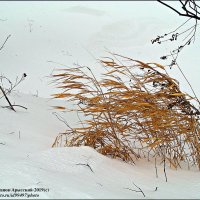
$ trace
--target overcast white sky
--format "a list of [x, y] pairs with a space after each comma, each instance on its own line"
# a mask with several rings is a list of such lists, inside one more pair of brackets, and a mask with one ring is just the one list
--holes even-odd
[[[26, 80], [20, 85], [19, 89], [25, 92], [34, 94], [38, 90], [40, 96], [48, 97], [53, 92], [52, 86], [47, 84], [50, 80], [44, 77], [49, 75], [54, 68], [59, 68], [60, 66], [46, 61], [53, 61], [67, 65], [72, 65], [75, 61], [82, 65], [87, 65], [94, 69], [100, 71], [95, 60], [90, 54], [97, 58], [107, 55], [106, 48], [113, 52], [148, 62], [158, 62], [162, 64], [166, 63], [158, 58], [170, 52], [176, 44], [167, 43], [162, 45], [152, 45], [150, 40], [157, 36], [173, 30], [186, 20], [182, 17], [180, 17], [172, 11], [155, 1], [98, 1], [100, 2], [90, 1], [78, 2], [60, 1], [50, 2], [34, 1], [20, 1], [4, 2], [0, 1], [0, 43], [1, 45], [10, 33], [11, 36], [6, 44], [4, 49], [0, 52], [0, 72], [13, 80], [24, 72], [28, 75]], [[199, 68], [200, 59], [199, 55], [200, 49], [200, 41], [197, 35], [196, 43], [187, 47], [180, 56], [178, 62], [190, 81], [200, 99], [199, 82], [200, 66]], [[179, 79], [182, 84], [182, 88], [186, 91], [190, 91], [187, 85], [178, 71], [174, 69], [170, 71], [172, 76]], [[175, 4], [178, 2], [171, 2]]]

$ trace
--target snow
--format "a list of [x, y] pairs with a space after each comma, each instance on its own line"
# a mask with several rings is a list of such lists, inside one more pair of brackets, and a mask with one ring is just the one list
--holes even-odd
[[[55, 92], [54, 86], [50, 84], [49, 74], [56, 68], [62, 67], [62, 63], [68, 66], [78, 63], [89, 67], [98, 74], [101, 70], [95, 59], [104, 56], [108, 56], [107, 50], [139, 60], [164, 64], [159, 58], [174, 49], [173, 44], [160, 45], [152, 45], [150, 41], [156, 36], [172, 30], [179, 26], [185, 20], [156, 2], [128, 2], [110, 1], [106, 2], [54, 1], [9, 2], [4, 1], [0, 3], [0, 44], [2, 45], [8, 35], [12, 35], [0, 52], [0, 73], [15, 82], [15, 77], [27, 73], [26, 79], [9, 96], [10, 102], [27, 107], [27, 110], [16, 106], [16, 112], [2, 107], [8, 105], [4, 98], [0, 98], [0, 199], [8, 198], [77, 199], [175, 199], [200, 199], [200, 171], [192, 167], [189, 171], [186, 166], [176, 170], [167, 166], [166, 170], [168, 181], [166, 182], [162, 164], [157, 161], [158, 178], [156, 173], [154, 160], [140, 159], [133, 165], [101, 155], [90, 147], [61, 147], [55, 148], [51, 147], [57, 135], [67, 129], [66, 125], [57, 119], [54, 112], [58, 113], [72, 125], [77, 125], [77, 114], [54, 110], [52, 106], [65, 106], [67, 102], [49, 99], [50, 94]], [[185, 50], [179, 57], [179, 64], [199, 97], [199, 66], [196, 64], [200, 62], [199, 51], [199, 38], [197, 37], [196, 42]], [[177, 69], [172, 69], [169, 73], [180, 81], [181, 86], [187, 93], [190, 89]], [[3, 192], [4, 189], [10, 190], [15, 189], [21, 190], [16, 193], [12, 192]], [[10, 197], [4, 196], [10, 194], [17, 195]]]
[[[0, 55], [1, 64], [0, 68], [2, 73], [14, 81], [17, 76], [21, 76], [22, 73], [27, 73], [26, 84], [22, 84], [17, 87], [27, 93], [34, 93], [38, 90], [39, 96], [48, 97], [52, 92], [52, 86], [48, 84], [50, 79], [46, 78], [54, 69], [63, 66], [61, 65], [49, 63], [48, 61], [54, 61], [69, 66], [75, 63], [88, 66], [96, 71], [102, 71], [94, 58], [98, 59], [104, 56], [108, 56], [108, 50], [131, 58], [148, 62], [155, 62], [168, 65], [170, 61], [161, 61], [160, 57], [168, 54], [177, 47], [178, 43], [164, 43], [163, 45], [151, 44], [151, 40], [162, 34], [173, 30], [185, 21], [185, 19], [177, 15], [157, 2], [129, 1], [125, 2], [115, 1], [101, 2], [55, 1], [45, 1], [17, 2], [2, 1], [0, 4], [0, 19], [5, 20], [0, 22], [0, 44], [2, 44], [8, 35], [11, 35]], [[199, 50], [199, 37], [196, 37], [196, 42], [186, 48], [180, 56], [179, 64], [194, 88], [199, 97], [198, 84], [200, 69], [196, 63], [200, 63]], [[191, 90], [180, 73], [176, 68], [169, 71], [180, 81], [182, 86], [187, 92]], [[196, 34], [199, 35], [199, 29]]]
[[[157, 162], [158, 178], [156, 176], [154, 161], [138, 160], [135, 165], [130, 164], [101, 155], [93, 149], [89, 147], [63, 147], [51, 148], [55, 138], [59, 132], [63, 132], [66, 128], [64, 124], [57, 119], [53, 113], [54, 111], [51, 106], [58, 105], [65, 105], [64, 101], [51, 100], [46, 98], [35, 97], [34, 95], [29, 95], [18, 92], [14, 92], [9, 97], [11, 101], [29, 108], [25, 110], [21, 108], [16, 108], [16, 112], [5, 108], [0, 108], [1, 115], [0, 126], [0, 181], [0, 189], [7, 189], [11, 188], [20, 189], [28, 189], [41, 188], [50, 190], [46, 192], [32, 192], [34, 195], [39, 194], [39, 197], [33, 198], [60, 199], [107, 199], [134, 199], [132, 198], [141, 199], [180, 198], [194, 199], [200, 197], [200, 172], [196, 169], [189, 170], [185, 168], [177, 170], [167, 167], [167, 174], [168, 182], [165, 181], [165, 176], [163, 170], [163, 165]], [[66, 118], [67, 121], [72, 123], [77, 118], [69, 113], [62, 113], [58, 113]], [[133, 190], [140, 191], [137, 187], [141, 188], [145, 196], [140, 192], [131, 191]], [[1, 99], [1, 105], [6, 105], [5, 101]], [[24, 192], [28, 195], [30, 192]]]

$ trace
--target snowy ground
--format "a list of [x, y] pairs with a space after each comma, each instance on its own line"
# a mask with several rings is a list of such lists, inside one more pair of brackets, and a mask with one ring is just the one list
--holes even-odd
[[[55, 148], [50, 148], [58, 132], [63, 132], [66, 127], [52, 113], [56, 111], [52, 109], [51, 105], [63, 105], [65, 102], [46, 99], [16, 92], [9, 97], [11, 101], [27, 107], [29, 109], [16, 108], [17, 112], [14, 112], [5, 108], [0, 108], [0, 179], [0, 198], [5, 198], [5, 195], [24, 195], [24, 198], [47, 198], [56, 199], [79, 198], [84, 199], [103, 198], [140, 199], [181, 198], [194, 199], [200, 198], [200, 174], [198, 170], [194, 170], [180, 169], [176, 170], [167, 168], [167, 174], [168, 182], [165, 181], [165, 176], [163, 170], [163, 166], [158, 164], [158, 178], [156, 178], [154, 163], [143, 160], [137, 161], [135, 166], [117, 160], [111, 159], [100, 154], [91, 148], [87, 147]], [[64, 115], [68, 122], [73, 122], [76, 117], [66, 112]], [[14, 194], [11, 189], [23, 189]], [[0, 105], [6, 105], [5, 101], [1, 98]], [[7, 192], [2, 191], [7, 188]], [[40, 192], [34, 190], [39, 190], [42, 188]], [[135, 192], [141, 190], [143, 192]]]
[[[168, 182], [165, 181], [163, 166], [158, 164], [158, 179], [156, 175], [154, 163], [143, 160], [137, 161], [135, 166], [105, 157], [88, 147], [72, 148], [50, 148], [59, 132], [63, 132], [66, 128], [65, 124], [58, 120], [53, 113], [58, 111], [53, 110], [51, 106], [64, 105], [63, 101], [48, 100], [49, 95], [55, 92], [53, 85], [49, 85], [49, 75], [53, 69], [62, 67], [62, 65], [51, 62], [52, 61], [70, 66], [74, 63], [90, 66], [94, 72], [101, 72], [95, 59], [104, 56], [108, 56], [107, 50], [147, 62], [161, 62], [160, 57], [169, 53], [177, 44], [166, 43], [166, 45], [152, 45], [150, 40], [159, 35], [171, 31], [184, 22], [183, 18], [180, 18], [175, 14], [155, 1], [148, 2], [120, 1], [89, 2], [49, 1], [16, 2], [2, 1], [0, 5], [0, 47], [4, 42], [7, 36], [11, 35], [4, 47], [0, 52], [0, 73], [15, 82], [15, 77], [27, 72], [26, 80], [17, 87], [20, 92], [12, 93], [9, 97], [12, 102], [27, 107], [27, 110], [17, 107], [15, 112], [1, 107], [8, 104], [3, 98], [0, 99], [0, 198], [46, 198], [56, 199], [61, 198], [65, 199], [76, 198], [86, 199], [93, 198], [150, 199], [171, 198], [185, 198], [189, 199], [200, 198], [200, 171], [193, 169], [167, 169]], [[199, 50], [199, 36], [195, 43], [181, 54], [179, 63], [196, 92], [198, 97], [200, 96], [199, 83], [199, 75], [200, 69], [198, 65], [200, 61]], [[185, 92], [192, 91], [176, 68], [170, 71], [171, 75], [179, 80]], [[76, 121], [76, 115], [69, 113], [60, 113], [72, 126]], [[14, 193], [12, 189], [21, 190]], [[161, 64], [166, 64], [163, 60]]]

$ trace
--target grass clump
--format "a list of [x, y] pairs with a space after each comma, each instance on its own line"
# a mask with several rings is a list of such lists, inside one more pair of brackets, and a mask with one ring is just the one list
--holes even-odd
[[[58, 135], [52, 147], [60, 145], [67, 146], [79, 146], [84, 145], [92, 147], [102, 154], [121, 159], [127, 162], [135, 162], [138, 158], [159, 156], [176, 168], [184, 161], [191, 165], [197, 165], [200, 169], [200, 147], [199, 110], [191, 103], [197, 99], [181, 91], [179, 85], [178, 81], [169, 76], [164, 66], [156, 63], [146, 63], [113, 53], [111, 57], [100, 60], [105, 72], [100, 80], [97, 79], [90, 68], [78, 66], [74, 67], [66, 67], [60, 71], [53, 75], [54, 81], [63, 92], [52, 95], [56, 98], [64, 98], [75, 103], [74, 110], [84, 115], [84, 120], [81, 121], [81, 127], [71, 127], [64, 133]], [[65, 140], [61, 139], [64, 137], [68, 138]]]

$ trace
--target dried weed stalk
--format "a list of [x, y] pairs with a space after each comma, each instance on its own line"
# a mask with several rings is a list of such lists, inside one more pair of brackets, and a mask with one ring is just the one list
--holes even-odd
[[[77, 107], [75, 111], [83, 113], [86, 119], [81, 122], [82, 127], [68, 129], [66, 132], [59, 135], [54, 142], [53, 147], [62, 145], [65, 146], [79, 146], [84, 145], [92, 147], [102, 154], [121, 159], [127, 162], [133, 162], [137, 159], [148, 155], [155, 156], [159, 156], [173, 167], [177, 168], [183, 160], [192, 165], [195, 164], [200, 168], [200, 133], [198, 117], [200, 112], [191, 102], [197, 100], [179, 90], [179, 83], [168, 75], [164, 66], [156, 63], [146, 63], [116, 54], [113, 54], [113, 58], [105, 58], [99, 61], [104, 66], [106, 73], [103, 74], [103, 78], [99, 81], [88, 67], [66, 67], [59, 72], [53, 75], [54, 81], [57, 85], [57, 87], [62, 89], [62, 92], [52, 95], [56, 98], [64, 98], [75, 103]], [[62, 137], [67, 138], [62, 141]]]

